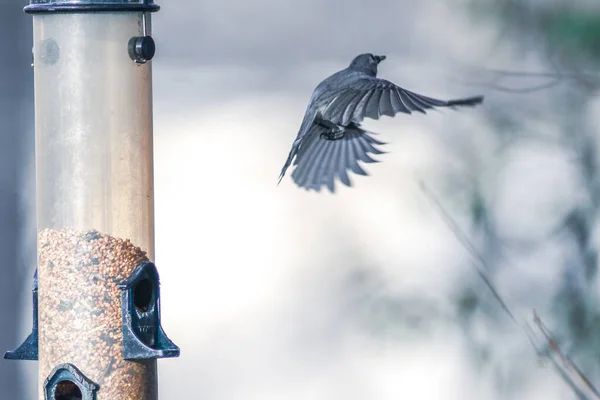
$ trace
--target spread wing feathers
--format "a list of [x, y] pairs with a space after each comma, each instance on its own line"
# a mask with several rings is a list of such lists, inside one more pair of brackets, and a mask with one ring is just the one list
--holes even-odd
[[472, 106], [479, 104], [484, 100], [481, 96], [445, 101], [432, 98], [409, 91], [398, 86], [389, 81], [372, 77], [366, 75], [352, 83], [329, 102], [322, 114], [323, 118], [337, 124], [345, 126], [351, 122], [359, 123], [366, 117], [377, 119], [382, 115], [393, 116], [399, 112], [410, 114], [414, 111], [424, 113], [429, 109], [437, 107]]
[[308, 134], [301, 143], [294, 162], [295, 168], [291, 176], [295, 183], [300, 187], [310, 190], [320, 191], [324, 185], [333, 193], [335, 189], [335, 179], [338, 178], [344, 185], [351, 186], [348, 170], [360, 175], [368, 175], [357, 162], [371, 163], [378, 162], [368, 155], [385, 153], [374, 146], [386, 144], [373, 138], [374, 133], [366, 131], [353, 124], [346, 128], [344, 137], [337, 140], [328, 140], [321, 137], [322, 133], [327, 132], [327, 129], [316, 124], [311, 127]]

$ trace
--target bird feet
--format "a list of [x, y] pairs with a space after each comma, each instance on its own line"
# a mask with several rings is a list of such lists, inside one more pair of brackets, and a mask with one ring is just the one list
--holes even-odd
[[323, 133], [319, 136], [327, 140], [338, 140], [344, 137], [345, 132], [343, 129], [337, 128], [333, 128], [329, 131]]

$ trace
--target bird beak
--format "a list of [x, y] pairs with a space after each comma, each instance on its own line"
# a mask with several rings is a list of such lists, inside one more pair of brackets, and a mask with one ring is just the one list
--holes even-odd
[[375, 60], [377, 63], [378, 64], [382, 61], [386, 59], [386, 56], [384, 55], [380, 55], [382, 56], [374, 56]]

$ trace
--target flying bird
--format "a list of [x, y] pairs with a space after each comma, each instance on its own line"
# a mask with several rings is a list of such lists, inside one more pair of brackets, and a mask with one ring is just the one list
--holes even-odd
[[375, 146], [386, 144], [373, 138], [374, 133], [362, 129], [360, 124], [365, 117], [377, 119], [382, 115], [393, 116], [400, 112], [410, 114], [414, 112], [426, 113], [425, 110], [439, 107], [474, 106], [483, 102], [483, 96], [479, 96], [445, 101], [423, 96], [400, 87], [389, 81], [377, 77], [378, 65], [387, 57], [365, 53], [354, 58], [348, 67], [323, 80], [315, 89], [310, 100], [297, 136], [279, 176], [278, 185], [293, 161], [295, 168], [291, 175], [294, 182], [303, 189], [320, 191], [324, 185], [333, 193], [335, 189], [336, 178], [348, 187], [352, 185], [347, 171], [362, 175], [367, 175], [358, 162], [370, 163], [377, 162], [368, 154], [384, 154]]

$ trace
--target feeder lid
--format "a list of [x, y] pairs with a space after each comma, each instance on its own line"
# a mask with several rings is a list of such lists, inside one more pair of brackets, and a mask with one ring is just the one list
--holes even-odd
[[63, 13], [86, 12], [123, 12], [127, 11], [148, 12], [156, 12], [161, 8], [155, 4], [153, 0], [30, 0], [30, 4], [23, 9], [27, 13]]

